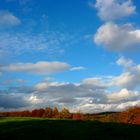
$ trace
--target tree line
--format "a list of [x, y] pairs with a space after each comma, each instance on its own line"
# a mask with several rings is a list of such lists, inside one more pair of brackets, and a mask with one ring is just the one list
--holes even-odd
[[120, 112], [108, 112], [104, 113], [90, 114], [86, 114], [78, 112], [76, 113], [70, 113], [69, 109], [65, 108], [65, 107], [63, 108], [59, 111], [57, 107], [52, 108], [48, 107], [44, 109], [35, 109], [31, 111], [27, 110], [23, 111], [9, 112], [0, 112], [0, 117], [36, 117], [49, 118], [66, 119], [83, 120], [90, 120], [104, 122], [126, 123], [135, 124], [140, 124], [140, 107], [138, 107], [128, 108], [127, 110]]
[[61, 109], [63, 110], [59, 111], [57, 107], [51, 108], [52, 107], [48, 107], [44, 109], [43, 108], [37, 109], [35, 109], [31, 111], [27, 110], [23, 111], [5, 112], [0, 112], [0, 116], [3, 117], [38, 117], [51, 118], [55, 118], [70, 119], [75, 119], [79, 120], [82, 119], [82, 114], [80, 113], [70, 113], [69, 109], [65, 108], [65, 107]]

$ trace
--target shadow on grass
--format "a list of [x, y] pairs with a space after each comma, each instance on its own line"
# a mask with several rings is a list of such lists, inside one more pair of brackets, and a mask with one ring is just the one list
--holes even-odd
[[27, 119], [20, 121], [8, 121], [1, 123], [0, 124], [0, 139], [3, 140], [11, 139], [20, 140], [26, 139], [26, 140], [30, 139], [41, 140], [100, 140], [98, 139], [109, 140], [136, 140], [140, 139], [140, 126], [138, 125], [130, 125], [114, 123], [103, 123], [91, 121], [83, 121], [63, 120], [48, 120], [44, 119], [44, 120], [37, 119], [25, 120]]

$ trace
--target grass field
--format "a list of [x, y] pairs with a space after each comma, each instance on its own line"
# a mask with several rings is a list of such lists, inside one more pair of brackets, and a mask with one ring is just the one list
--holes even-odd
[[140, 126], [138, 125], [131, 125], [112, 123], [103, 123], [91, 121], [84, 121], [64, 120], [45, 119], [41, 118], [26, 118], [11, 117], [7, 118], [0, 118], [0, 140], [8, 140], [6, 139], [22, 140], [32, 139], [39, 140], [97, 140], [101, 139], [106, 140], [139, 140], [140, 138]]

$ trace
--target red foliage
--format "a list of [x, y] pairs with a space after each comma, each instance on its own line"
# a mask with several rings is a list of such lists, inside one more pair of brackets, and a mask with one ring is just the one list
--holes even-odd
[[51, 108], [49, 107], [48, 106], [45, 110], [44, 115], [43, 113], [43, 117], [52, 118], [53, 112]]
[[132, 107], [134, 108], [129, 108], [129, 109], [125, 111], [120, 113], [119, 116], [119, 118], [120, 122], [125, 123], [136, 124], [140, 124], [140, 107]]
[[72, 119], [77, 120], [83, 120], [83, 115], [80, 113], [76, 113], [72, 115]]
[[74, 114], [70, 113], [68, 109], [64, 108], [59, 112], [58, 108], [56, 107], [52, 108], [48, 107], [44, 109], [35, 109], [31, 111], [25, 110], [27, 111], [11, 112], [0, 112], [0, 117], [6, 117], [10, 116], [21, 117], [39, 117], [56, 118], [62, 118], [78, 120], [94, 120], [104, 122], [116, 122], [125, 123], [136, 124], [140, 124], [140, 107], [129, 108], [128, 110], [118, 113], [100, 114], [83, 114], [79, 112]]
[[60, 116], [60, 115], [59, 111], [57, 107], [54, 107], [52, 111], [52, 114], [53, 118], [59, 118]]

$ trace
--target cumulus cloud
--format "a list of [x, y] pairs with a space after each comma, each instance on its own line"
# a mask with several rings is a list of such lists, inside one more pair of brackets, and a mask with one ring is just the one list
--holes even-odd
[[20, 24], [21, 22], [19, 18], [18, 18], [10, 12], [8, 11], [0, 10], [0, 26], [15, 26]]
[[97, 104], [93, 103], [93, 104], [88, 103], [86, 104], [82, 104], [78, 106], [73, 107], [71, 110], [72, 112], [76, 112], [76, 110], [80, 110], [81, 112], [88, 113], [94, 113], [105, 112], [116, 111], [120, 111], [124, 110], [129, 107], [140, 106], [140, 100], [136, 100], [138, 101], [131, 101], [119, 103], [120, 104], [115, 103], [109, 104], [111, 103], [101, 104], [103, 103]]
[[[67, 106], [70, 110], [70, 111], [75, 112], [79, 110], [86, 113], [91, 113], [107, 111], [118, 111], [124, 109], [125, 109], [125, 107], [136, 105], [140, 105], [140, 93], [137, 91], [133, 90], [129, 90], [125, 88], [123, 89], [111, 92], [112, 91], [108, 91], [108, 83], [104, 83], [104, 79], [94, 77], [90, 78], [84, 79], [81, 82], [77, 83], [60, 82], [42, 81], [31, 87], [12, 87], [5, 91], [0, 91], [4, 97], [8, 96], [9, 99], [7, 103], [7, 98], [0, 97], [2, 99], [2, 103], [0, 104], [0, 108], [5, 108], [5, 110], [10, 109], [22, 109], [20, 108], [29, 109], [38, 108], [42, 107], [51, 106], [55, 106], [62, 107], [63, 105]], [[21, 102], [21, 106], [18, 101], [19, 104], [14, 104], [17, 99]]]
[[130, 68], [129, 67], [133, 66], [134, 63], [133, 62], [131, 59], [127, 59], [124, 57], [120, 57], [116, 62], [118, 65], [123, 66], [126, 68]]
[[140, 29], [136, 29], [130, 24], [118, 25], [114, 23], [110, 22], [108, 22], [101, 26], [97, 31], [97, 32], [94, 37], [94, 40], [97, 45], [101, 45], [108, 49], [108, 50], [117, 51], [128, 51], [132, 49], [135, 50], [140, 43]]
[[98, 88], [96, 87], [100, 88], [98, 89], [105, 88], [109, 87], [109, 83], [107, 79], [109, 78], [94, 77], [90, 77], [92, 78], [87, 78], [82, 81], [83, 85], [92, 86], [90, 87], [95, 87]]
[[[137, 91], [133, 91], [126, 89], [122, 89], [115, 92], [111, 92], [107, 91], [107, 88], [99, 88], [99, 84], [98, 86], [91, 86], [91, 84], [89, 83], [84, 83], [81, 81], [80, 83], [48, 83], [45, 85], [47, 86], [40, 89], [38, 89], [36, 90], [40, 93], [35, 94], [41, 98], [48, 100], [48, 99], [53, 100], [53, 104], [58, 105], [65, 105], [70, 108], [71, 111], [75, 112], [78, 110], [79, 110], [86, 113], [91, 113], [107, 111], [119, 111], [129, 106], [140, 105], [140, 93]], [[85, 80], [87, 79], [83, 80], [83, 81], [87, 81]], [[45, 102], [45, 100], [42, 101]]]
[[126, 100], [127, 101], [131, 100], [129, 101], [135, 100], [139, 97], [139, 93], [135, 91], [130, 91], [126, 89], [122, 89], [118, 92], [112, 93], [111, 94], [107, 94], [108, 103], [109, 102], [117, 102], [118, 103]]
[[[139, 90], [140, 80], [140, 65], [136, 65], [132, 60], [124, 57], [121, 57], [115, 62], [119, 65], [123, 67], [123, 71], [120, 75], [114, 76], [105, 76], [91, 77], [84, 79], [77, 83], [62, 82], [58, 82], [53, 80], [47, 79], [43, 80], [32, 86], [26, 86], [18, 84], [14, 88], [14, 85], [8, 86], [6, 90], [0, 90], [0, 109], [6, 110], [10, 109], [11, 110], [31, 109], [36, 108], [51, 106], [51, 107], [56, 106], [61, 107], [65, 105], [69, 108], [71, 112], [75, 112], [79, 110], [85, 113], [91, 113], [109, 111], [119, 111], [124, 109], [130, 106], [140, 105], [140, 94]], [[5, 66], [1, 66], [0, 71], [17, 72], [29, 72], [39, 74], [51, 73], [60, 72], [64, 70], [70, 70], [71, 67], [66, 63], [58, 62], [46, 62], [29, 63], [18, 63]], [[19, 80], [15, 82], [23, 82]]]
[[23, 107], [27, 107], [27, 106], [31, 105], [29, 101], [28, 103], [28, 98], [23, 94], [19, 94], [11, 93], [9, 94], [5, 92], [1, 92], [0, 97], [0, 107], [7, 109], [13, 109], [14, 108], [15, 109]]
[[[118, 19], [134, 14], [136, 10], [136, 8], [133, 4], [131, 0], [121, 0], [123, 1], [117, 0], [96, 0], [96, 2], [95, 7], [96, 7], [98, 11], [98, 15], [101, 19], [106, 21], [110, 21]], [[90, 3], [91, 6], [95, 6], [94, 5]]]
[[36, 86], [35, 84], [35, 88], [39, 91], [46, 91], [47, 89], [48, 88], [53, 87], [57, 87], [62, 86], [70, 83], [65, 83], [53, 82], [45, 81], [47, 82], [42, 82], [37, 84]]
[[139, 68], [140, 66], [137, 66], [133, 68], [129, 71], [127, 71], [118, 76], [117, 76], [113, 79], [114, 83], [114, 85], [127, 88], [130, 89], [134, 89], [139, 87], [140, 83], [140, 69]]
[[134, 66], [134, 62], [130, 59], [127, 59], [123, 57], [121, 57], [121, 58], [117, 60], [117, 64], [122, 65], [124, 69], [124, 72], [119, 75], [114, 77], [113, 79], [112, 77], [112, 83], [116, 86], [123, 88], [132, 89], [130, 90], [138, 88], [140, 84], [140, 67], [139, 63], [138, 65], [135, 64]]
[[54, 62], [41, 61], [34, 63], [19, 63], [11, 64], [7, 66], [2, 66], [0, 67], [0, 71], [5, 72], [25, 72], [29, 73], [42, 74], [50, 74], [64, 71], [69, 69], [70, 67], [70, 65], [66, 63], [62, 62], [56, 62], [58, 61]]

